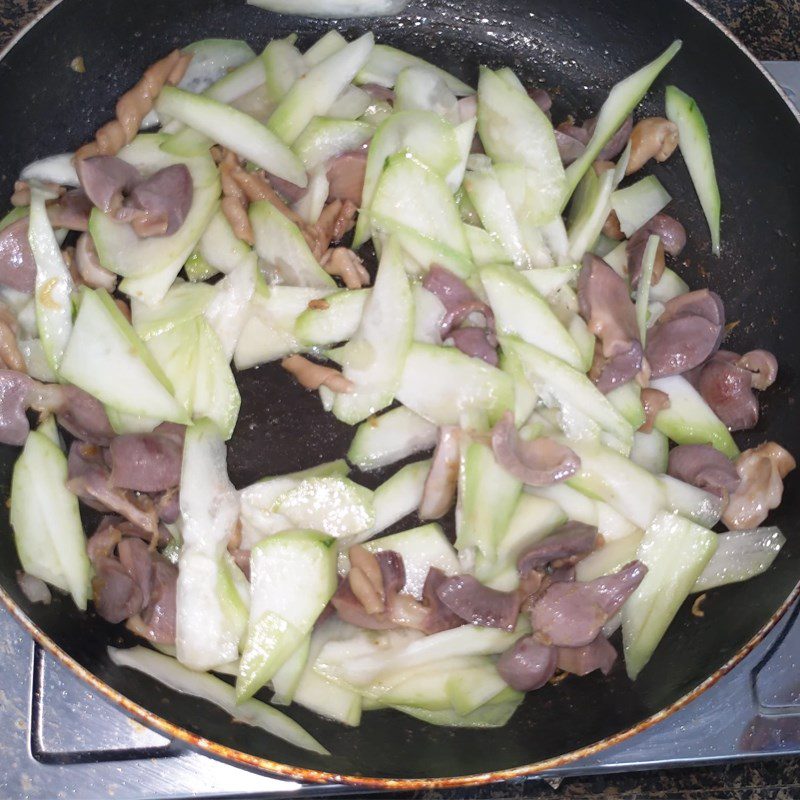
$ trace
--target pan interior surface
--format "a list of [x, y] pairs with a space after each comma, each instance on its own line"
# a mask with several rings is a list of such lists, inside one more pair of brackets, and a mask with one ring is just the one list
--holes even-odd
[[[238, 37], [259, 50], [269, 39], [297, 31], [304, 46], [333, 25], [349, 38], [371, 28], [379, 39], [422, 56], [475, 84], [478, 64], [510, 65], [527, 84], [552, 90], [556, 123], [570, 113], [580, 118], [596, 112], [611, 85], [652, 58], [677, 37], [684, 48], [655, 85], [639, 114], [663, 114], [663, 86], [672, 82], [696, 98], [709, 123], [723, 202], [723, 253], [718, 259], [711, 256], [707, 227], [679, 155], [654, 170], [674, 199], [668, 210], [687, 226], [689, 245], [676, 269], [692, 288], [711, 287], [724, 298], [729, 321], [740, 321], [724, 346], [739, 351], [761, 347], [774, 351], [782, 368], [777, 384], [762, 397], [762, 422], [738, 442], [743, 448], [773, 438], [796, 455], [800, 452], [800, 429], [793, 415], [800, 358], [795, 343], [800, 332], [797, 263], [800, 252], [800, 126], [785, 103], [736, 44], [683, 0], [663, 0], [657, 8], [631, 0], [590, 0], [567, 4], [553, 0], [415, 1], [399, 18], [334, 22], [274, 15], [233, 0], [140, 0], [136, 2], [63, 0], [0, 61], [0, 137], [5, 147], [0, 193], [7, 198], [22, 165], [45, 155], [74, 149], [111, 115], [116, 98], [136, 80], [146, 66], [172, 48], [206, 37]], [[119, 628], [76, 610], [69, 599], [58, 595], [50, 606], [32, 605], [22, 596], [14, 576], [18, 566], [5, 505], [0, 510], [0, 585], [45, 636], [110, 687], [172, 724], [225, 747], [285, 765], [338, 775], [436, 779], [506, 770], [561, 756], [629, 729], [681, 699], [728, 661], [766, 624], [800, 579], [800, 479], [796, 472], [788, 478], [784, 503], [770, 520], [783, 528], [788, 543], [771, 569], [756, 580], [710, 592], [700, 619], [683, 607], [641, 678], [631, 684], [619, 662], [611, 675], [572, 678], [529, 695], [505, 728], [489, 731], [436, 728], [391, 711], [365, 712], [360, 728], [345, 728], [295, 706], [289, 712], [332, 752], [329, 758], [301, 751], [248, 726], [231, 723], [228, 715], [198, 700], [177, 694], [139, 674], [111, 665], [106, 645], [133, 641]], [[344, 455], [353, 431], [322, 411], [317, 396], [305, 393], [275, 364], [238, 374], [243, 406], [229, 452], [230, 475], [237, 488], [266, 475], [284, 473]], [[0, 485], [8, 497], [15, 449], [1, 448]], [[68, 64], [77, 55], [84, 56], [86, 74], [73, 73]], [[391, 471], [355, 478], [374, 486]], [[395, 528], [411, 527], [417, 521], [406, 520]]]

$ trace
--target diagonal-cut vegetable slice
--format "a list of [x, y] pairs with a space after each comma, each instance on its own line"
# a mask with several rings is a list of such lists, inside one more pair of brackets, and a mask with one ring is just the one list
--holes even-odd
[[72, 313], [72, 295], [74, 284], [66, 265], [45, 208], [45, 195], [34, 187], [32, 192], [28, 231], [28, 240], [36, 263], [35, 300], [37, 327], [44, 354], [52, 370], [57, 373], [73, 328]]
[[172, 394], [172, 387], [160, 368], [107, 292], [101, 289], [93, 291], [82, 289], [80, 306], [71, 336], [63, 357], [60, 370], [62, 377], [107, 404], [126, 413], [185, 424], [189, 421], [185, 410]]
[[666, 90], [666, 112], [668, 119], [678, 125], [679, 137], [679, 146], [708, 223], [711, 237], [712, 251], [716, 256], [720, 254], [720, 226], [721, 204], [720, 195], [716, 177], [708, 130], [705, 120], [694, 99], [674, 86], [668, 86]]
[[183, 666], [171, 657], [138, 646], [130, 649], [108, 648], [109, 656], [114, 664], [137, 670], [181, 693], [200, 698], [221, 708], [232, 716], [234, 720], [260, 728], [270, 734], [301, 748], [324, 755], [329, 752], [299, 725], [283, 713], [258, 700], [251, 699], [238, 704], [233, 687], [216, 677], [191, 670]]
[[243, 112], [205, 96], [195, 95], [173, 87], [163, 87], [156, 104], [157, 110], [176, 119], [221, 145], [234, 151], [240, 156], [253, 162], [270, 173], [302, 187], [307, 184], [305, 169], [297, 157], [273, 132], [253, 118]]
[[346, 347], [343, 373], [354, 385], [353, 392], [337, 394], [332, 411], [342, 421], [355, 424], [389, 405], [394, 398], [403, 370], [406, 356], [412, 341], [414, 316], [413, 299], [404, 263], [404, 256], [396, 240], [390, 239], [382, 255], [374, 286], [365, 305], [359, 328]]
[[287, 145], [292, 145], [315, 116], [324, 116], [329, 110], [334, 101], [349, 84], [365, 63], [374, 45], [373, 33], [368, 32], [331, 55], [309, 70], [292, 85], [270, 117], [268, 124], [268, 129]]
[[681, 40], [676, 40], [660, 55], [654, 60], [626, 78], [614, 85], [600, 111], [594, 132], [583, 154], [566, 169], [567, 191], [563, 199], [565, 205], [570, 195], [603, 148], [638, 104], [661, 72], [683, 46]]

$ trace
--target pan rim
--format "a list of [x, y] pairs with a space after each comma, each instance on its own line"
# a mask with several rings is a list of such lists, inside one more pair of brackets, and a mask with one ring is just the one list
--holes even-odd
[[[209, 740], [167, 720], [132, 701], [83, 666], [65, 651], [30, 619], [1, 585], [0, 601], [32, 638], [82, 681], [112, 703], [151, 728], [194, 749], [243, 768], [313, 784], [338, 783], [366, 789], [391, 790], [420, 790], [474, 786], [529, 777], [569, 764], [621, 743], [661, 722], [686, 706], [715, 684], [749, 654], [771, 631], [800, 595], [800, 580], [788, 596], [762, 627], [724, 664], [694, 688], [670, 705], [629, 728], [571, 752], [526, 765], [470, 775], [434, 778], [384, 778], [334, 773], [322, 770], [297, 767], [250, 754]], [[780, 85], [743, 43], [725, 26], [695, 0], [681, 0], [718, 29], [747, 57], [787, 106], [800, 125], [800, 109], [793, 103]], [[18, 31], [0, 51], [1, 62], [31, 29], [64, 1], [53, 0]]]

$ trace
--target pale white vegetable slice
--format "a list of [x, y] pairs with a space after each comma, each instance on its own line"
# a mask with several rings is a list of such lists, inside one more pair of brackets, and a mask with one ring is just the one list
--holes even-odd
[[650, 219], [658, 213], [671, 201], [671, 197], [656, 176], [650, 175], [641, 179], [628, 187], [614, 191], [611, 196], [611, 206], [617, 215], [621, 229], [626, 237], [630, 237]]
[[550, 120], [529, 97], [510, 85], [502, 77], [482, 66], [478, 86], [478, 130], [484, 147], [494, 162], [505, 162], [521, 164], [525, 167], [528, 187], [526, 209], [532, 221], [538, 224], [547, 222], [560, 212], [563, 205], [566, 186], [566, 178]]
[[706, 591], [724, 585], [749, 579], [764, 572], [770, 567], [787, 540], [778, 527], [770, 526], [749, 530], [728, 531], [717, 536], [717, 549], [692, 588], [693, 593]]
[[505, 535], [522, 488], [522, 483], [496, 462], [491, 447], [473, 440], [463, 447], [459, 470], [458, 493], [456, 512], [456, 548], [460, 553], [473, 549], [477, 550], [484, 559], [490, 563], [496, 560], [498, 543]]
[[695, 100], [674, 86], [668, 86], [666, 90], [666, 117], [678, 126], [679, 136], [679, 146], [708, 223], [711, 237], [712, 251], [716, 256], [720, 253], [720, 226], [721, 204], [708, 131], [705, 120]]
[[197, 246], [198, 252], [207, 263], [216, 270], [227, 274], [231, 272], [252, 252], [251, 248], [234, 234], [230, 224], [222, 211], [218, 210], [211, 218], [201, 236]]
[[370, 124], [354, 120], [317, 116], [311, 121], [294, 143], [293, 148], [309, 171], [326, 163], [331, 159], [343, 153], [360, 149], [373, 135], [374, 131]]
[[489, 304], [494, 313], [498, 332], [516, 336], [539, 347], [576, 368], [583, 368], [583, 359], [573, 339], [553, 312], [544, 298], [513, 268], [500, 265], [483, 267], [479, 276], [487, 295]]
[[458, 96], [465, 96], [474, 94], [475, 90], [461, 80], [418, 57], [384, 44], [379, 44], [374, 47], [366, 64], [357, 77], [356, 82], [360, 84], [374, 83], [389, 88], [394, 86], [400, 72], [404, 69], [410, 67], [423, 67], [433, 71], [442, 78], [447, 86]]
[[249, 214], [254, 233], [256, 253], [272, 268], [281, 274], [289, 285], [321, 288], [336, 287], [332, 277], [326, 273], [314, 257], [298, 227], [288, 219], [268, 201], [260, 201], [250, 205]]
[[303, 55], [303, 59], [305, 63], [309, 68], [315, 66], [333, 54], [343, 49], [347, 45], [347, 41], [336, 29], [331, 29], [306, 50]]
[[582, 372], [571, 367], [563, 361], [552, 356], [540, 349], [515, 337], [503, 336], [500, 341], [503, 351], [513, 351], [518, 355], [527, 378], [546, 403], [558, 405], [563, 416], [576, 412], [591, 420], [616, 439], [622, 447], [629, 450], [633, 435], [633, 428], [623, 416]]
[[297, 80], [307, 70], [307, 65], [302, 55], [295, 45], [297, 34], [292, 34], [283, 39], [274, 39], [268, 43], [261, 56], [265, 77], [265, 82], [267, 93], [271, 100], [277, 103], [282, 99]]
[[337, 394], [332, 411], [337, 418], [350, 424], [358, 423], [389, 405], [393, 400], [398, 387], [413, 334], [413, 300], [401, 250], [396, 240], [390, 239], [382, 255], [374, 285], [365, 306], [359, 327], [347, 346], [343, 373], [354, 385], [353, 392]]
[[186, 424], [188, 420], [185, 410], [172, 394], [169, 382], [108, 293], [101, 289], [93, 291], [84, 289], [81, 294], [80, 306], [70, 339], [61, 362], [60, 373], [64, 379], [83, 389], [105, 403], [123, 412]]
[[186, 668], [171, 657], [138, 646], [130, 649], [108, 648], [109, 656], [114, 664], [137, 670], [179, 692], [203, 699], [223, 709], [235, 720], [262, 729], [268, 733], [301, 748], [327, 756], [329, 752], [299, 725], [283, 713], [258, 700], [250, 699], [238, 704], [233, 687], [216, 677]]
[[77, 607], [85, 611], [91, 591], [90, 583], [91, 571], [77, 498], [66, 488], [67, 474], [67, 460], [59, 445], [40, 430], [29, 433], [23, 450], [14, 467], [11, 485], [10, 520], [20, 561], [25, 572], [70, 593]]
[[231, 361], [240, 335], [246, 320], [247, 311], [256, 286], [257, 272], [257, 257], [252, 253], [224, 278], [214, 286], [214, 295], [203, 311], [204, 316], [219, 339], [226, 361]]
[[28, 182], [37, 181], [43, 183], [52, 183], [63, 186], [78, 187], [79, 182], [73, 161], [74, 153], [63, 153], [45, 157], [31, 163], [24, 167], [20, 174], [20, 180]]
[[730, 458], [738, 456], [739, 450], [726, 426], [714, 413], [702, 397], [683, 376], [678, 375], [652, 380], [650, 386], [664, 392], [669, 396], [670, 406], [661, 410], [656, 417], [655, 427], [678, 444], [710, 444]]
[[295, 324], [301, 314], [307, 309], [310, 302], [323, 298], [331, 292], [332, 288], [324, 289], [277, 285], [265, 290], [257, 289], [251, 301], [249, 316], [239, 337], [234, 357], [236, 368], [241, 370], [298, 352], [303, 352], [308, 348], [300, 342], [295, 333]]
[[667, 506], [664, 490], [657, 478], [622, 455], [598, 444], [583, 442], [569, 442], [570, 446], [582, 461], [578, 472], [566, 483], [591, 497], [603, 500], [642, 529], [646, 528], [661, 510]]
[[335, 476], [307, 477], [276, 498], [271, 510], [287, 519], [293, 528], [312, 529], [337, 539], [346, 540], [374, 527], [375, 515], [372, 492], [345, 477]]
[[567, 193], [564, 199], [564, 203], [605, 145], [628, 117], [641, 100], [660, 73], [680, 49], [682, 44], [680, 40], [676, 40], [657, 58], [626, 78], [614, 85], [600, 111], [593, 135], [583, 154], [567, 168]]
[[350, 339], [357, 331], [371, 289], [346, 289], [326, 296], [324, 308], [306, 308], [297, 318], [294, 330], [297, 339], [305, 346], [330, 346]]
[[327, 641], [348, 637], [356, 629], [333, 616], [316, 625], [310, 639], [307, 663], [294, 693], [294, 701], [322, 716], [349, 726], [358, 726], [361, 718], [362, 704], [361, 696], [357, 692], [327, 680], [317, 673], [313, 667], [319, 653]]
[[443, 179], [420, 162], [407, 155], [399, 154], [390, 158], [376, 190], [369, 212], [373, 228], [390, 233], [403, 228], [415, 230], [417, 234], [442, 245], [465, 258], [469, 258], [469, 249], [455, 202]]
[[641, 270], [635, 302], [637, 323], [639, 330], [642, 346], [646, 342], [648, 315], [649, 297], [657, 251], [660, 240], [658, 236], [652, 234], [648, 239], [642, 260]]
[[583, 582], [588, 582], [605, 575], [613, 574], [636, 558], [639, 547], [643, 537], [643, 532], [638, 531], [629, 536], [611, 541], [605, 541], [602, 546], [578, 562], [575, 566], [575, 580]]
[[46, 359], [52, 370], [57, 373], [73, 328], [72, 311], [72, 295], [74, 283], [66, 265], [45, 208], [45, 194], [32, 187], [28, 232], [28, 241], [36, 263], [35, 296], [36, 317], [39, 336]]
[[464, 189], [476, 210], [483, 226], [493, 242], [502, 250], [502, 256], [498, 260], [504, 262], [510, 259], [518, 269], [525, 269], [531, 266], [530, 257], [524, 246], [521, 232], [506, 194], [493, 170], [469, 171], [464, 180]]
[[596, 240], [611, 210], [611, 201], [613, 185], [613, 172], [609, 170], [598, 177], [593, 169], [586, 172], [575, 193], [570, 211], [568, 259], [575, 261], [579, 261]]
[[675, 512], [706, 528], [713, 528], [719, 521], [725, 507], [726, 501], [714, 494], [677, 479], [669, 475], [660, 475], [658, 479], [664, 489], [667, 509]]
[[157, 111], [175, 118], [221, 145], [232, 150], [242, 157], [248, 159], [272, 174], [303, 187], [308, 183], [303, 165], [290, 149], [269, 129], [245, 113], [205, 96], [195, 95], [173, 87], [163, 87], [156, 104]]
[[246, 645], [240, 661], [240, 670], [236, 685], [236, 697], [239, 702], [251, 696], [272, 677], [303, 641], [336, 588], [336, 550], [332, 545], [334, 540], [315, 531], [290, 531], [267, 537], [251, 550], [251, 605], [249, 629]]
[[635, 679], [647, 663], [667, 629], [717, 548], [717, 534], [674, 514], [662, 513], [652, 520], [637, 551], [637, 558], [648, 567], [648, 571], [638, 588], [623, 606], [622, 613], [623, 640], [626, 666], [629, 677]]
[[666, 472], [668, 463], [669, 441], [665, 435], [654, 428], [650, 433], [635, 431], [630, 457], [632, 461], [652, 473], [657, 474]]
[[249, 4], [258, 6], [274, 12], [322, 18], [332, 17], [342, 19], [349, 17], [382, 16], [397, 14], [407, 5], [409, 0], [246, 0]]
[[415, 110], [430, 110], [454, 125], [461, 122], [456, 95], [438, 73], [426, 67], [412, 66], [404, 69], [399, 73], [395, 85], [394, 109], [398, 111]]
[[204, 670], [235, 660], [238, 655], [240, 632], [226, 613], [218, 589], [220, 570], [224, 568], [222, 556], [237, 520], [239, 511], [239, 498], [228, 477], [226, 460], [227, 450], [218, 430], [212, 422], [203, 420], [187, 428], [182, 463], [180, 503], [182, 546], [179, 558], [179, 570], [176, 597], [176, 649], [178, 661], [193, 669]]
[[380, 532], [417, 510], [421, 501], [426, 480], [430, 470], [430, 459], [409, 464], [399, 470], [376, 489], [373, 496], [373, 503], [375, 511], [375, 520], [370, 535]]
[[353, 439], [347, 454], [348, 460], [363, 470], [377, 469], [422, 451], [431, 449], [436, 443], [438, 436], [438, 427], [404, 406], [400, 406], [377, 417], [368, 419], [360, 425]]
[[397, 644], [390, 646], [378, 639], [368, 644], [370, 651], [356, 657], [348, 656], [340, 661], [339, 654], [342, 650], [330, 642], [323, 648], [315, 664], [315, 669], [321, 674], [357, 687], [367, 685], [383, 674], [393, 672], [401, 665], [404, 670], [458, 656], [497, 654], [504, 651], [519, 638], [520, 633], [468, 625], [423, 637], [396, 637]]
[[154, 306], [150, 306], [138, 300], [131, 301], [132, 323], [135, 331], [142, 340], [146, 341], [201, 315], [214, 296], [215, 290], [212, 286], [204, 283], [188, 283], [178, 278], [160, 303]]
[[311, 634], [308, 634], [294, 652], [283, 664], [274, 675], [271, 682], [274, 694], [270, 702], [274, 705], [287, 705], [291, 704], [302, 676], [306, 668], [308, 659]]
[[210, 38], [194, 42], [183, 48], [183, 52], [192, 54], [192, 58], [178, 87], [194, 93], [202, 93], [231, 71], [249, 62], [255, 57], [255, 53], [247, 43], [241, 40], [231, 39]]
[[315, 116], [324, 116], [329, 110], [334, 100], [348, 85], [365, 63], [374, 45], [373, 33], [369, 32], [330, 55], [305, 73], [288, 91], [270, 117], [267, 128], [288, 145], [292, 145], [305, 128]]
[[415, 343], [410, 348], [396, 396], [408, 408], [437, 425], [458, 425], [466, 415], [475, 412], [485, 413], [490, 424], [498, 420], [506, 410], [514, 408], [514, 383], [509, 375], [479, 359], [472, 358], [454, 348]]
[[[430, 168], [443, 179], [460, 164], [460, 151], [454, 128], [433, 112], [417, 110], [394, 113], [380, 125], [370, 143], [362, 195], [362, 213], [358, 219], [354, 236], [354, 247], [360, 247], [371, 235], [369, 213], [377, 187], [388, 159], [398, 153], [410, 153], [422, 164]], [[407, 185], [406, 190], [419, 194], [419, 184], [416, 189]]]

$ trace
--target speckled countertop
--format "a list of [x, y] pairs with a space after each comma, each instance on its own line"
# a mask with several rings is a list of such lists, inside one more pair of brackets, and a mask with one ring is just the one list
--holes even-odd
[[[578, 798], [585, 800], [612, 798], [619, 800], [758, 800], [793, 800], [800, 797], [800, 758], [767, 761], [757, 761], [742, 765], [633, 773], [594, 778], [568, 779], [557, 786], [535, 781], [442, 793], [430, 792], [401, 795], [406, 798], [418, 797], [427, 800], [466, 798], [477, 800], [484, 798], [539, 798], [543, 800]], [[800, 0], [699, 0], [707, 9], [730, 28], [761, 60], [800, 60]], [[47, 4], [49, 0], [0, 0], [0, 48]]]

